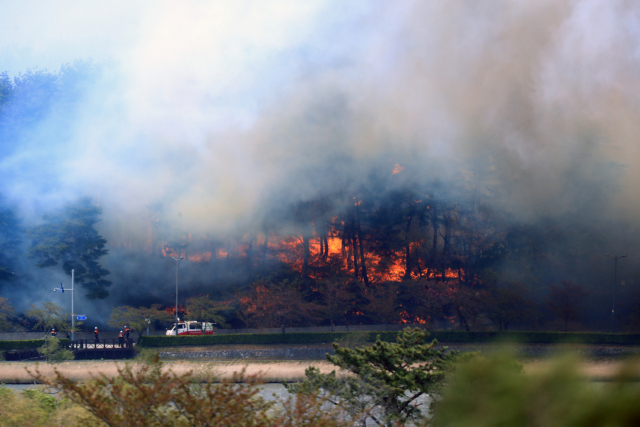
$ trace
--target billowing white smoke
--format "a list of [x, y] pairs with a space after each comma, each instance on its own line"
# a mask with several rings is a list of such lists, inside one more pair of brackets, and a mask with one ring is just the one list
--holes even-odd
[[[0, 17], [0, 67], [47, 67], [78, 58], [92, 58], [103, 65], [104, 74], [88, 92], [64, 136], [48, 131], [51, 121], [42, 124], [41, 152], [28, 145], [2, 160], [1, 167], [17, 170], [1, 189], [35, 217], [44, 200], [50, 208], [83, 194], [97, 198], [105, 210], [104, 233], [143, 239], [148, 205], [161, 202], [167, 219], [180, 231], [223, 231], [259, 211], [269, 197], [311, 198], [344, 183], [367, 179], [370, 170], [405, 166], [403, 173], [415, 180], [463, 178], [479, 191], [499, 190], [507, 206], [526, 220], [588, 206], [594, 194], [605, 195], [617, 183], [609, 209], [598, 214], [632, 218], [640, 214], [636, 137], [639, 133], [640, 4], [614, 0], [559, 1], [548, 0], [486, 2], [385, 2], [299, 1], [110, 3], [106, 5], [14, 4]], [[56, 176], [59, 183], [54, 190], [33, 184], [42, 171]]]

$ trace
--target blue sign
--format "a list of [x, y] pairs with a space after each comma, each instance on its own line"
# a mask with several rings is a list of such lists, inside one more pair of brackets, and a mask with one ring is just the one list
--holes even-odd
[[88, 318], [85, 316], [77, 316], [77, 320], [85, 320]]

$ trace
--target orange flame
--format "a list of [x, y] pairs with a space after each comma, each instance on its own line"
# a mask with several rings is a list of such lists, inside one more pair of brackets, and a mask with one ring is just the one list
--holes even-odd
[[[178, 308], [179, 315], [185, 315], [190, 313], [185, 309], [183, 305], [179, 305]], [[164, 311], [172, 315], [173, 317], [175, 314], [175, 306], [166, 307]]]

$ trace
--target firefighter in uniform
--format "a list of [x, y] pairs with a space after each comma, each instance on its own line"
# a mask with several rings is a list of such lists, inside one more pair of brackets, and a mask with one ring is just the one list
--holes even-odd
[[121, 347], [123, 347], [124, 341], [124, 335], [123, 331], [120, 331], [118, 337], [119, 343]]
[[130, 329], [125, 325], [124, 327], [125, 341], [128, 345], [129, 341]]
[[99, 341], [99, 331], [97, 327], [95, 327], [94, 330], [94, 335], [96, 343], [100, 342]]
[[57, 332], [54, 326], [51, 331], [51, 335], [52, 337], [56, 337], [57, 336]]

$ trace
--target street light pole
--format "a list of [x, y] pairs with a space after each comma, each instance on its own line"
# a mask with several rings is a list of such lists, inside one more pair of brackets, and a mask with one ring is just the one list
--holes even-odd
[[[65, 289], [71, 291], [71, 327], [72, 325], [71, 332], [71, 339], [73, 342], [74, 338], [75, 323], [74, 304], [74, 269], [72, 269], [71, 288], [72, 289]], [[63, 294], [65, 290], [62, 284], [60, 284], [60, 288], [53, 288], [54, 292], [58, 291], [59, 289]]]
[[615, 296], [616, 292], [617, 274], [617, 263], [618, 259], [625, 258], [626, 256], [627, 255], [620, 256], [607, 254], [607, 257], [613, 258], [614, 260], [614, 281], [613, 285], [612, 308], [612, 333], [615, 333]]
[[176, 335], [177, 333], [177, 322], [179, 321], [178, 312], [178, 282], [179, 262], [180, 260], [184, 259], [184, 256], [179, 256], [181, 257], [176, 256], [172, 256], [172, 257], [176, 262], [176, 307], [175, 311], [176, 319]]
[[71, 291], [71, 319], [72, 321], [71, 340], [74, 341], [75, 322], [74, 305], [74, 269], [72, 269]]

